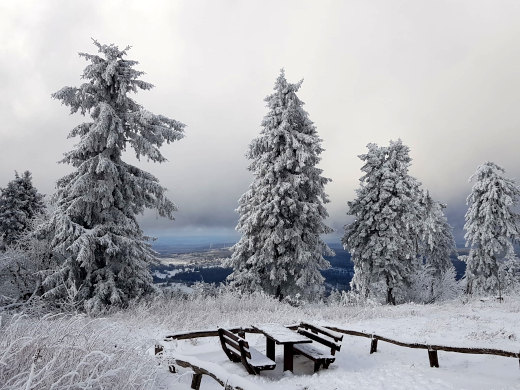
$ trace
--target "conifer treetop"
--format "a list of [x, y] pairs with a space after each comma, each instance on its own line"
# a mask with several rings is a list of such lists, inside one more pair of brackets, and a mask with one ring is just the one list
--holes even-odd
[[[132, 146], [138, 159], [143, 155], [153, 162], [162, 162], [167, 161], [158, 149], [164, 142], [168, 143], [183, 138], [185, 125], [179, 121], [149, 112], [127, 95], [130, 92], [136, 93], [140, 90], [150, 90], [153, 85], [139, 79], [144, 73], [133, 68], [139, 62], [131, 60], [124, 59], [130, 46], [121, 51], [114, 44], [104, 45], [93, 39], [95, 45], [102, 56], [85, 53], [78, 54], [91, 63], [84, 69], [82, 77], [86, 82], [77, 87], [64, 87], [51, 96], [56, 99], [61, 100], [64, 105], [69, 106], [72, 114], [79, 111], [83, 116], [88, 112], [98, 125], [96, 129], [91, 128], [91, 123], [84, 123], [76, 127], [70, 132], [69, 137], [79, 136], [83, 137], [89, 134], [89, 144], [96, 152], [107, 148], [115, 151], [126, 150], [127, 143]], [[66, 155], [62, 162], [71, 163], [75, 166], [85, 157], [72, 152]], [[115, 130], [111, 136], [104, 140], [107, 130]]]

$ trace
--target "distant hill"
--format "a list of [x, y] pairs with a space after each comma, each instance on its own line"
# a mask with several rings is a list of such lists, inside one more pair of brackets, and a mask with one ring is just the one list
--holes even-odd
[[[160, 253], [161, 264], [151, 267], [155, 283], [182, 283], [188, 285], [198, 282], [217, 283], [223, 283], [232, 270], [223, 265], [224, 259], [231, 257], [230, 247], [235, 243], [219, 243], [204, 245], [199, 243], [154, 245], [154, 249]], [[350, 290], [349, 284], [353, 276], [354, 271], [350, 254], [344, 250], [341, 244], [333, 243], [329, 247], [335, 252], [335, 256], [328, 256], [324, 257], [331, 263], [331, 268], [322, 271], [325, 281], [325, 286], [328, 291], [334, 288], [338, 290]], [[457, 272], [457, 280], [463, 277], [465, 270], [465, 263], [457, 259], [457, 256], [452, 256], [452, 261]], [[467, 248], [458, 249], [458, 255], [467, 254]]]

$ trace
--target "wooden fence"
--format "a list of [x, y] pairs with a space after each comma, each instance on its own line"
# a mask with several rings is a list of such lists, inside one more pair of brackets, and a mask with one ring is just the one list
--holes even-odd
[[437, 351], [442, 351], [471, 354], [480, 354], [493, 355], [507, 357], [511, 357], [519, 359], [519, 367], [520, 365], [520, 352], [514, 352], [497, 349], [483, 348], [459, 347], [446, 346], [433, 344], [408, 343], [392, 339], [382, 336], [376, 334], [344, 329], [330, 326], [325, 326], [325, 328], [341, 333], [354, 336], [363, 337], [371, 339], [370, 354], [377, 352], [377, 346], [379, 340], [403, 347], [418, 349], [423, 349], [427, 350], [431, 367], [439, 367]]
[[[519, 368], [520, 366], [520, 352], [515, 352], [497, 349], [472, 347], [457, 347], [432, 344], [410, 343], [400, 341], [372, 333], [369, 333], [329, 326], [324, 327], [337, 332], [349, 335], [368, 338], [371, 340], [370, 353], [377, 352], [378, 341], [381, 341], [404, 347], [416, 349], [424, 349], [428, 351], [429, 362], [431, 367], [439, 367], [438, 356], [437, 351], [443, 351], [470, 354], [482, 354], [516, 358], [519, 359]], [[165, 337], [165, 341], [218, 336], [218, 331], [204, 330], [193, 332], [172, 334]], [[259, 333], [254, 328], [232, 328], [231, 331], [236, 332], [241, 330], [247, 333]], [[286, 327], [295, 330], [299, 325], [291, 325]]]
[[[348, 335], [367, 338], [371, 340], [370, 347], [370, 354], [377, 352], [378, 341], [382, 341], [402, 347], [427, 350], [430, 366], [439, 368], [438, 351], [443, 351], [470, 354], [482, 354], [518, 358], [520, 367], [520, 352], [515, 352], [497, 349], [487, 348], [456, 347], [431, 344], [413, 343], [409, 343], [388, 338], [377, 334], [345, 329], [331, 326], [325, 326], [323, 327], [336, 332]], [[225, 383], [215, 375], [203, 368], [192, 364], [186, 361], [174, 359], [174, 363], [182, 367], [190, 367], [194, 372], [192, 384], [192, 389], [199, 389], [202, 375], [209, 375], [227, 389], [243, 390], [239, 387], [232, 387]], [[193, 332], [172, 334], [165, 337], [165, 341], [181, 340], [186, 339], [210, 337], [218, 336], [218, 330], [203, 330]], [[235, 332], [242, 331], [248, 333], [260, 333], [252, 328], [230, 328], [229, 330]], [[163, 351], [163, 347], [158, 344], [155, 348], [156, 355]], [[292, 325], [287, 327], [294, 330], [298, 328], [298, 325]], [[175, 372], [175, 368], [171, 364], [169, 368], [171, 372]]]

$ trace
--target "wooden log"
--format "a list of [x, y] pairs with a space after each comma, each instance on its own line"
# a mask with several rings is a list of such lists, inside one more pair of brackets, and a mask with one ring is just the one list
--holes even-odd
[[197, 374], [203, 375], [207, 375], [211, 377], [227, 390], [246, 390], [241, 387], [237, 386], [232, 386], [222, 379], [221, 379], [214, 374], [201, 367], [200, 367], [189, 362], [178, 359], [175, 359], [175, 363], [180, 366], [186, 368], [190, 368]]
[[370, 354], [377, 352], [377, 349], [378, 339], [373, 337], [371, 340]]
[[196, 373], [196, 371], [193, 375], [191, 385], [191, 389], [198, 390], [200, 390], [200, 386], [202, 378], [202, 374], [200, 373]]
[[437, 350], [429, 349], [428, 350], [428, 355], [429, 359], [430, 367], [434, 367], [439, 368], [438, 357]]

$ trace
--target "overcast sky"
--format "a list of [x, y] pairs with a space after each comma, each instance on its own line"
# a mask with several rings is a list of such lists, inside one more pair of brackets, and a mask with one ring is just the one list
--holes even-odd
[[384, 144], [399, 137], [410, 147], [413, 160], [411, 171], [437, 199], [448, 204], [448, 216], [460, 239], [466, 199], [472, 185], [467, 181], [478, 165], [489, 159], [504, 167], [509, 176], [519, 179], [520, 108], [520, 2], [500, 0], [478, 1], [411, 1], [195, 1], [44, 1], [4, 0], [0, 2], [0, 186], [5, 186], [17, 171], [31, 170], [35, 184], [42, 193], [53, 194], [56, 180], [71, 169], [56, 163], [77, 141], [65, 139], [72, 126], [85, 120], [79, 115], [70, 116], [67, 108], [49, 96], [63, 86], [78, 86], [85, 61], [77, 56], [77, 52], [95, 52], [91, 37], [103, 43], [132, 46], [128, 58], [139, 61], [138, 69], [147, 73], [143, 78], [157, 86], [153, 90], [140, 93], [134, 98], [151, 112], [168, 116], [187, 124], [185, 139], [162, 148], [169, 161], [161, 165], [139, 163], [158, 177], [179, 209], [174, 222], [158, 219], [152, 212], [141, 219], [146, 233], [161, 236], [232, 235], [238, 217], [234, 210], [238, 199], [252, 181], [244, 155], [251, 140], [259, 134], [261, 120], [267, 111], [263, 98], [270, 93], [282, 66], [290, 83], [305, 79], [299, 94], [323, 141], [322, 167], [325, 175], [333, 180], [328, 186], [330, 223], [339, 236], [346, 221], [346, 202], [353, 198], [361, 176], [359, 154], [364, 153], [369, 142]]

